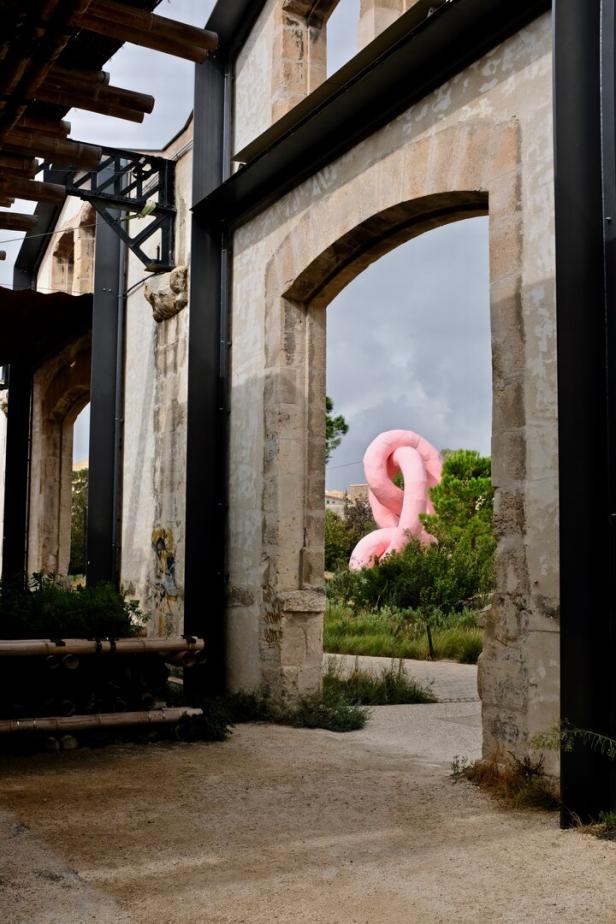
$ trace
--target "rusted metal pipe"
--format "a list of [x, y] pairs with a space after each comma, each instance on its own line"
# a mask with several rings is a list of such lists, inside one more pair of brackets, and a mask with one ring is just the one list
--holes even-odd
[[0, 640], [0, 657], [31, 656], [51, 655], [58, 657], [69, 655], [107, 654], [114, 653], [119, 655], [147, 653], [152, 654], [167, 654], [181, 652], [201, 652], [206, 648], [204, 639], [189, 640], [184, 638], [161, 639], [129, 638], [114, 640], [70, 639], [58, 640], [36, 639]]
[[169, 724], [179, 721], [183, 716], [192, 717], [203, 715], [203, 710], [196, 708], [178, 707], [157, 710], [119, 713], [105, 713], [94, 715], [77, 715], [62, 717], [58, 716], [18, 720], [0, 720], [0, 734], [21, 732], [56, 731], [69, 732], [97, 728], [123, 727], [142, 724], [156, 725]]

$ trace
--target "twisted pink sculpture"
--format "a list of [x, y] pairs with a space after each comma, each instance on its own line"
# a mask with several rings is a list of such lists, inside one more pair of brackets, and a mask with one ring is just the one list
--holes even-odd
[[[416, 433], [406, 430], [390, 430], [377, 436], [367, 449], [363, 459], [365, 476], [369, 486], [369, 499], [375, 521], [380, 528], [361, 539], [353, 551], [349, 564], [350, 569], [355, 571], [372, 566], [381, 558], [392, 552], [402, 550], [414, 535], [426, 544], [436, 541], [423, 527], [419, 518], [420, 514], [433, 513], [434, 509], [429, 499], [429, 489], [441, 481], [442, 461], [439, 452], [428, 442]], [[391, 479], [400, 471], [404, 479], [404, 491], [396, 486]]]

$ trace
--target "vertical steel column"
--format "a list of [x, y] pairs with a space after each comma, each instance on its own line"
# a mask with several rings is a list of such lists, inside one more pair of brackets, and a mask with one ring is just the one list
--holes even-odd
[[[602, 136], [602, 99], [612, 132], [614, 116], [613, 73], [610, 86], [602, 86], [601, 14], [614, 3], [583, 0], [554, 0], [554, 52], [556, 223], [560, 518], [561, 655], [561, 718], [579, 728], [607, 734], [612, 732], [614, 584], [614, 527], [616, 520], [616, 470], [614, 466], [614, 362], [612, 349], [615, 301], [610, 303], [606, 325], [606, 295], [614, 290], [613, 220], [604, 213], [604, 190], [613, 185], [615, 164]], [[562, 825], [570, 825], [573, 814], [585, 821], [614, 806], [609, 762], [582, 744], [561, 756]], [[611, 31], [602, 35], [609, 54], [602, 60], [607, 67], [613, 53], [613, 21]], [[605, 250], [607, 228], [610, 249]]]
[[87, 580], [90, 585], [104, 580], [117, 584], [119, 576], [117, 556], [118, 448], [118, 386], [121, 374], [121, 352], [118, 348], [123, 294], [121, 290], [122, 243], [116, 232], [97, 214], [96, 221], [95, 265], [92, 330], [92, 355], [90, 397], [91, 406], [90, 421], [87, 553]]
[[[191, 254], [191, 288], [189, 337], [185, 587], [184, 632], [206, 637], [209, 651], [208, 669], [203, 676], [210, 692], [221, 692], [225, 685], [225, 624], [226, 440], [226, 367], [229, 309], [229, 255], [224, 227], [193, 215]], [[198, 202], [227, 177], [230, 165], [230, 72], [227, 58], [221, 54], [210, 58], [196, 68], [193, 161], [193, 198]]]
[[9, 379], [9, 396], [5, 469], [5, 489], [3, 529], [2, 579], [6, 584], [22, 579], [27, 569], [27, 523], [29, 504], [29, 461], [31, 422], [32, 371], [27, 363], [19, 362], [10, 366]]

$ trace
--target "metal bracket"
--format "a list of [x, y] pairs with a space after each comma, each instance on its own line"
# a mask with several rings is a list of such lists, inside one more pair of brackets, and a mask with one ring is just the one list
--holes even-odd
[[[174, 268], [175, 218], [175, 162], [161, 157], [113, 148], [103, 148], [103, 156], [97, 168], [87, 172], [69, 171], [64, 176], [67, 194], [89, 202], [139, 259], [148, 271], [155, 272], [168, 271]], [[160, 231], [160, 243], [155, 259], [145, 253], [142, 245]], [[139, 231], [132, 235], [129, 229], [132, 221], [138, 223]]]

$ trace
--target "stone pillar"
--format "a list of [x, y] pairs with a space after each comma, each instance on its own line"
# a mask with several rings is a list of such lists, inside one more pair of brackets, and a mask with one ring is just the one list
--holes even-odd
[[393, 0], [361, 0], [360, 9], [360, 16], [358, 28], [358, 49], [360, 50], [366, 46], [390, 25], [409, 7], [416, 1], [413, 0]]
[[311, 5], [303, 0], [282, 0], [277, 17], [273, 55], [272, 90], [272, 120], [276, 121], [289, 111], [326, 79], [327, 58], [326, 31], [325, 20], [318, 16], [308, 16]]

